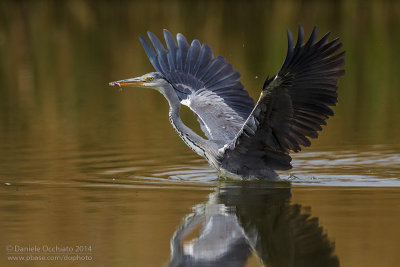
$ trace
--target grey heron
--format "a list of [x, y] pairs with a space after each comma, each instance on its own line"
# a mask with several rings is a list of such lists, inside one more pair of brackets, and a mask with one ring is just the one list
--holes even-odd
[[[317, 42], [317, 27], [314, 28], [308, 41], [304, 43], [304, 29], [299, 25], [297, 42], [294, 46], [291, 32], [287, 29], [288, 49], [283, 65], [277, 74], [265, 80], [258, 100], [255, 104], [239, 80], [240, 75], [222, 56], [214, 57], [212, 50], [207, 44], [202, 44], [196, 39], [189, 45], [185, 37], [178, 32], [176, 41], [166, 29], [163, 32], [167, 49], [153, 33], [147, 32], [152, 45], [141, 35], [139, 38], [150, 61], [156, 71], [134, 78], [110, 82], [110, 86], [130, 86], [152, 88], [162, 93], [169, 103], [169, 119], [174, 129], [187, 145], [199, 155], [204, 157], [218, 172], [220, 176], [243, 179], [274, 179], [278, 177], [276, 170], [287, 170], [292, 168], [290, 152], [299, 152], [302, 146], [310, 146], [310, 138], [316, 138], [329, 116], [334, 116], [330, 107], [337, 104], [337, 80], [345, 73], [343, 69], [345, 52], [340, 52], [342, 45], [338, 38], [328, 41], [329, 31]], [[200, 136], [183, 123], [179, 113], [181, 104], [187, 106], [196, 114], [202, 130], [207, 138]]]

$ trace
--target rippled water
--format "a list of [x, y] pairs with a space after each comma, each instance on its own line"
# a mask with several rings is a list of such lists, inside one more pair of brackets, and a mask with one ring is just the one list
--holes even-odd
[[[294, 169], [281, 173], [281, 182], [232, 182], [220, 180], [213, 169], [189, 150], [180, 155], [174, 155], [161, 147], [155, 154], [138, 144], [135, 155], [127, 146], [107, 146], [86, 151], [77, 151], [68, 146], [55, 154], [44, 147], [16, 147], [11, 150], [9, 145], [3, 145], [1, 150], [5, 160], [0, 163], [2, 191], [0, 204], [2, 245], [21, 246], [91, 246], [91, 251], [80, 256], [90, 256], [90, 260], [74, 259], [80, 264], [96, 264], [99, 260], [105, 265], [158, 266], [169, 263], [174, 266], [196, 263], [200, 266], [212, 261], [219, 266], [234, 264], [250, 266], [270, 265], [275, 266], [336, 266], [339, 262], [346, 266], [376, 266], [383, 262], [388, 266], [396, 266], [400, 259], [395, 252], [400, 236], [397, 226], [400, 218], [396, 211], [400, 208], [400, 151], [392, 146], [343, 147], [343, 150], [305, 151], [294, 156]], [[5, 253], [2, 263], [9, 264], [10, 260], [4, 258], [13, 254]], [[62, 261], [67, 266], [72, 259]], [[155, 140], [144, 140], [148, 145]], [[21, 256], [36, 255], [32, 253], [26, 253]], [[32, 257], [27, 264], [32, 264]]]
[[[206, 183], [214, 184], [222, 179], [218, 177], [216, 171], [209, 166], [203, 159], [194, 154], [190, 150], [184, 151], [184, 155], [171, 155], [170, 151], [155, 147], [150, 148], [122, 146], [110, 147], [104, 147], [99, 150], [85, 151], [78, 151], [66, 144], [58, 144], [66, 146], [54, 153], [53, 148], [48, 149], [41, 147], [12, 147], [6, 144], [2, 148], [3, 159], [0, 165], [4, 182], [11, 184], [15, 181], [26, 183], [39, 183], [54, 182], [58, 183], [60, 179], [70, 182], [84, 182], [90, 179], [91, 183], [136, 183], [140, 182], [157, 183]], [[280, 172], [280, 179], [298, 185], [335, 186], [361, 186], [365, 187], [378, 186], [399, 186], [400, 162], [400, 150], [392, 145], [372, 145], [374, 146], [343, 147], [343, 150], [309, 151], [293, 154], [293, 170]], [[150, 146], [155, 140], [141, 140]], [[78, 172], [82, 180], [72, 179]], [[71, 175], [71, 179], [64, 180], [67, 175]], [[51, 180], [47, 181], [46, 176], [50, 176]], [[6, 177], [13, 177], [8, 182]], [[186, 148], [182, 142], [182, 148]]]
[[[399, 266], [400, 220], [400, 78], [397, 73], [400, 68], [399, 47], [400, 5], [395, 1], [306, 1], [230, 1], [198, 2], [176, 1], [166, 4], [156, 1], [42, 1], [2, 1], [0, 7], [0, 177], [0, 266], [187, 266], [347, 266]], [[150, 30], [159, 35], [165, 27], [173, 33], [182, 32], [189, 39], [198, 38], [212, 46], [215, 55], [223, 55], [243, 75], [241, 80], [253, 98], [257, 98], [264, 79], [278, 70], [286, 52], [285, 28], [295, 31], [300, 22], [308, 35], [314, 25], [319, 26], [320, 36], [327, 31], [341, 38], [346, 52], [346, 74], [339, 82], [339, 104], [334, 109], [335, 115], [310, 147], [293, 156], [293, 170], [282, 172], [278, 182], [252, 181], [239, 182], [221, 179], [205, 162], [186, 147], [173, 130], [168, 120], [168, 105], [159, 93], [148, 90], [116, 90], [107, 86], [110, 81], [136, 76], [153, 70], [136, 37]], [[199, 131], [198, 123], [189, 110], [182, 109], [182, 119], [190, 128]]]

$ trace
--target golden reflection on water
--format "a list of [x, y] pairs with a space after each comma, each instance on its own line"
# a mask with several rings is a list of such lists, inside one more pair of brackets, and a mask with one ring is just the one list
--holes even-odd
[[[136, 186], [119, 185], [111, 186], [92, 185], [85, 183], [77, 184], [9, 186], [3, 189], [0, 205], [1, 212], [0, 229], [2, 248], [10, 244], [24, 246], [35, 245], [64, 246], [87, 245], [92, 246], [92, 261], [75, 263], [84, 266], [98, 265], [107, 266], [161, 266], [170, 260], [170, 242], [174, 240], [174, 235], [184, 223], [183, 218], [194, 212], [193, 208], [200, 209], [199, 205], [208, 202], [211, 208], [216, 201], [210, 196], [216, 192], [210, 187], [198, 186], [168, 186], [160, 184]], [[397, 226], [400, 221], [400, 216], [394, 211], [400, 208], [399, 188], [380, 188], [376, 189], [324, 187], [299, 187], [287, 188], [263, 189], [263, 184], [249, 184], [254, 187], [246, 190], [235, 183], [225, 185], [219, 190], [226, 191], [219, 194], [217, 203], [224, 203], [228, 206], [225, 210], [234, 214], [256, 246], [249, 266], [259, 266], [259, 261], [274, 263], [301, 260], [309, 264], [303, 266], [322, 266], [310, 264], [317, 255], [326, 260], [337, 258], [343, 266], [375, 266], [381, 263], [387, 266], [396, 266], [400, 259], [396, 250], [400, 237]], [[51, 265], [51, 262], [37, 263], [28, 262], [26, 266], [38, 265], [43, 266]], [[7, 267], [9, 263], [2, 252], [1, 265]], [[312, 258], [307, 258], [316, 248], [321, 252]], [[330, 245], [329, 253], [324, 250], [322, 244]], [[238, 195], [237, 190], [245, 191]], [[68, 262], [63, 262], [65, 266], [69, 266]], [[302, 220], [308, 221], [304, 226]], [[299, 207], [301, 212], [297, 213]]]
[[[86, 264], [109, 266], [159, 266], [170, 261], [170, 241], [185, 216], [193, 212], [192, 207], [207, 202], [217, 183], [215, 173], [183, 144], [167, 121], [167, 102], [156, 92], [143, 89], [118, 91], [107, 86], [109, 81], [136, 76], [153, 70], [138, 40], [138, 35], [150, 30], [160, 36], [164, 27], [173, 33], [182, 32], [190, 40], [196, 38], [212, 47], [215, 55], [223, 55], [242, 75], [242, 82], [253, 97], [257, 98], [265, 76], [277, 72], [286, 52], [286, 27], [295, 32], [300, 22], [308, 33], [315, 24], [319, 27], [320, 36], [327, 31], [341, 38], [346, 52], [346, 75], [339, 82], [339, 103], [320, 136], [304, 153], [295, 155], [293, 174], [301, 178], [292, 182], [290, 205], [310, 207], [305, 213], [317, 219], [328, 240], [335, 243], [334, 253], [343, 266], [398, 266], [400, 258], [395, 250], [400, 241], [398, 212], [400, 204], [399, 192], [400, 80], [400, 50], [399, 45], [400, 3], [395, 1], [226, 1], [204, 2], [173, 1], [166, 3], [159, 1], [65, 1], [1, 1], [0, 6], [0, 196], [0, 266], [8, 266], [3, 249], [8, 244], [92, 245], [95, 260]], [[191, 128], [199, 129], [197, 122], [187, 109], [180, 114]], [[259, 266], [260, 257], [253, 255], [247, 266]], [[26, 266], [44, 266], [52, 262], [26, 262]], [[72, 262], [63, 262], [67, 267]]]

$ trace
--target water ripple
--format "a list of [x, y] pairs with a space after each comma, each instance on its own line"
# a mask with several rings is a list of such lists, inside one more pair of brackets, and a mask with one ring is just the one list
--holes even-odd
[[[4, 157], [0, 163], [0, 181], [4, 184], [27, 183], [60, 184], [77, 183], [81, 185], [106, 185], [121, 186], [147, 183], [154, 184], [187, 183], [208, 184], [215, 183], [219, 179], [215, 170], [206, 164], [204, 160], [188, 151], [177, 153], [163, 147], [153, 147], [151, 151], [145, 146], [105, 146], [88, 150], [80, 149], [71, 144], [60, 149], [36, 147], [17, 147], [13, 149], [2, 149]], [[293, 185], [353, 186], [400, 186], [400, 149], [382, 146], [369, 146], [365, 147], [340, 150], [302, 152], [293, 155], [293, 170], [280, 172], [281, 180], [290, 181]]]

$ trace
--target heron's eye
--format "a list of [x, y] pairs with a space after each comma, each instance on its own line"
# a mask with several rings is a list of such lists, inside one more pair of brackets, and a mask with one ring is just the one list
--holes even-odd
[[145, 80], [149, 81], [153, 81], [155, 79], [153, 77], [149, 77]]

